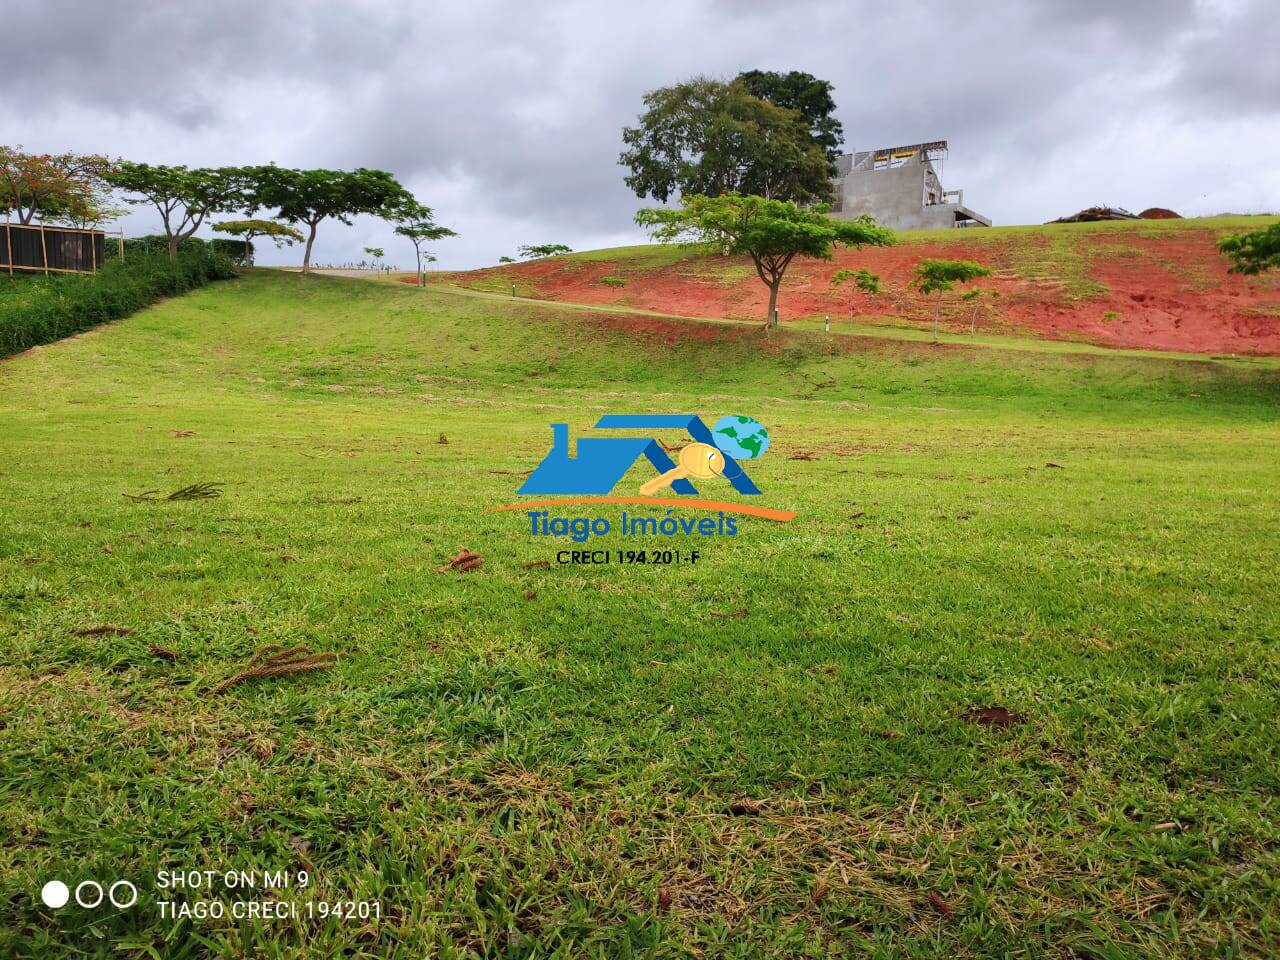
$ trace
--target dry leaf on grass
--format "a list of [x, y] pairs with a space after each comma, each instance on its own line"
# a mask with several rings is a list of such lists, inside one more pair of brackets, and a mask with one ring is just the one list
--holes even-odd
[[112, 625], [103, 625], [89, 628], [78, 629], [71, 631], [74, 635], [83, 637], [109, 635], [126, 636], [132, 634], [134, 629]]
[[185, 429], [180, 430], [173, 430], [172, 433], [175, 438], [184, 438], [191, 437], [195, 435], [193, 430]]
[[544, 559], [526, 562], [521, 564], [522, 569], [528, 570], [535, 569], [544, 569], [549, 568], [550, 562]]
[[477, 568], [483, 564], [483, 560], [480, 555], [463, 546], [458, 553], [442, 566], [436, 568], [437, 573], [453, 570], [459, 572], [467, 572]]
[[729, 611], [710, 610], [709, 613], [712, 617], [731, 619], [737, 619], [746, 617], [749, 612], [745, 609], [737, 609]]
[[1012, 712], [1001, 706], [973, 708], [964, 714], [965, 719], [978, 725], [995, 726], [1003, 728], [1024, 722], [1026, 718], [1020, 714]]
[[162, 659], [170, 661], [174, 661], [178, 659], [178, 654], [172, 649], [152, 644], [149, 648], [149, 652], [153, 655]]
[[954, 910], [940, 894], [935, 891], [930, 891], [927, 896], [929, 902], [933, 909], [943, 916], [949, 919], [954, 918]]

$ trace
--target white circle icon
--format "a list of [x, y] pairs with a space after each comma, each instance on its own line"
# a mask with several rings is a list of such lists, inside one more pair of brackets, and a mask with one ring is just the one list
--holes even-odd
[[[79, 883], [75, 889], [75, 897], [77, 904], [83, 908], [90, 909], [96, 908], [102, 903], [104, 896], [104, 892], [102, 886], [94, 881], [89, 880]], [[87, 889], [96, 890], [96, 900], [87, 903], [81, 892]]]
[[46, 882], [41, 890], [41, 898], [44, 904], [50, 908], [57, 909], [66, 905], [69, 899], [69, 889], [65, 883], [57, 880]]
[[[109, 886], [108, 896], [112, 904], [119, 909], [127, 909], [136, 903], [138, 895], [137, 889], [130, 881], [124, 880], [118, 880]], [[118, 900], [116, 891], [120, 888], [126, 888], [128, 897], [127, 902], [122, 902], [123, 896]]]

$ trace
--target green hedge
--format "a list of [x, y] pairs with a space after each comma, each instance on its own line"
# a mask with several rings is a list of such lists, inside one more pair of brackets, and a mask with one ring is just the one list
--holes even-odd
[[143, 243], [128, 242], [124, 259], [111, 259], [93, 275], [30, 275], [13, 279], [0, 278], [0, 357], [66, 337], [94, 326], [128, 316], [163, 297], [179, 294], [214, 280], [231, 278], [238, 274], [232, 261], [204, 244], [184, 244], [175, 262], [169, 260], [166, 252]]

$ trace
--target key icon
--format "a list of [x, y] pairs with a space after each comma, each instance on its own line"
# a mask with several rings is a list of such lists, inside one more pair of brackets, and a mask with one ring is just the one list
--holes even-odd
[[712, 445], [699, 442], [693, 442], [679, 450], [677, 466], [643, 484], [640, 489], [640, 495], [651, 496], [679, 479], [691, 477], [698, 479], [707, 479], [723, 475], [726, 464], [723, 453]]

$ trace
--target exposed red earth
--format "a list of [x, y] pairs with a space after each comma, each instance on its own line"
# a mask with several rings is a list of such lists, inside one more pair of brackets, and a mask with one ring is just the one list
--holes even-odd
[[[995, 274], [978, 285], [999, 295], [984, 298], [974, 318], [977, 331], [1083, 341], [1105, 346], [1217, 354], [1280, 354], [1280, 276], [1246, 277], [1228, 272], [1228, 263], [1215, 249], [1219, 236], [1254, 226], [1224, 228], [1187, 221], [1165, 221], [1158, 225], [1122, 223], [1083, 226], [955, 231], [944, 239], [905, 239], [894, 247], [839, 252], [832, 262], [795, 261], [784, 282], [779, 301], [783, 323], [830, 314], [835, 329], [850, 318], [850, 293], [830, 286], [831, 275], [841, 267], [863, 266], [884, 278], [885, 293], [873, 300], [860, 296], [853, 311], [858, 323], [929, 325], [933, 304], [906, 288], [915, 264], [924, 257], [972, 259], [992, 267]], [[557, 301], [621, 305], [686, 316], [763, 320], [768, 292], [745, 258], [657, 253], [646, 248], [628, 248], [610, 259], [608, 251], [442, 275], [446, 282], [502, 292], [517, 283], [522, 296]], [[954, 295], [943, 310], [946, 328], [966, 333], [972, 316]], [[686, 328], [656, 322], [660, 336], [693, 336]]]

